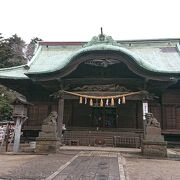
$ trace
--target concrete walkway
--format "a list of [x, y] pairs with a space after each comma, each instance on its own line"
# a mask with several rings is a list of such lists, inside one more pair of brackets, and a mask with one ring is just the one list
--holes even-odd
[[47, 178], [45, 179], [48, 180], [125, 180], [129, 178], [126, 178], [124, 169], [123, 165], [124, 159], [120, 154], [121, 153], [112, 152], [92, 151], [81, 151], [63, 166], [62, 166], [55, 172]]

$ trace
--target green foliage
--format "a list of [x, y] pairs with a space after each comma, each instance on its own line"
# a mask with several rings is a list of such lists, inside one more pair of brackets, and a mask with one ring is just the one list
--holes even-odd
[[12, 113], [12, 106], [11, 108], [10, 104], [7, 99], [4, 98], [0, 96], [0, 121], [5, 120], [10, 120]]
[[8, 61], [9, 59], [13, 57], [13, 55], [10, 47], [7, 42], [1, 35], [0, 33], [0, 68], [9, 67], [10, 65]]
[[8, 101], [9, 103], [13, 102], [16, 96], [16, 93], [13, 91], [2, 85], [0, 85], [0, 99], [2, 96], [2, 99], [4, 99]]
[[13, 91], [9, 90], [5, 87], [1, 85], [0, 88], [0, 120], [9, 120], [11, 118], [12, 110], [11, 103], [14, 99], [15, 97], [15, 93]]
[[25, 57], [24, 50], [26, 46], [25, 42], [19, 37], [16, 34], [11, 37], [7, 39], [6, 40], [6, 44], [10, 50], [11, 58], [10, 56], [7, 60], [8, 65], [11, 66], [15, 66], [25, 64], [27, 61]]

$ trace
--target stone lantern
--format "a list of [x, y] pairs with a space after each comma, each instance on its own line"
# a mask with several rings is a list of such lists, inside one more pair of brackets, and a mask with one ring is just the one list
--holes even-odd
[[14, 120], [15, 124], [15, 128], [14, 132], [15, 134], [14, 141], [13, 152], [17, 153], [19, 150], [20, 142], [20, 138], [22, 125], [27, 119], [27, 109], [28, 105], [30, 105], [29, 101], [28, 103], [25, 97], [23, 96], [18, 96], [13, 102], [12, 104], [13, 108], [12, 119]]

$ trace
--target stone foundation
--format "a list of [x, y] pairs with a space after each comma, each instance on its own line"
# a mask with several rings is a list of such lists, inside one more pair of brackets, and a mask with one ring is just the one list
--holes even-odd
[[156, 142], [145, 140], [143, 140], [142, 143], [141, 150], [143, 155], [148, 156], [164, 157], [167, 157], [167, 143], [164, 141], [160, 142]]
[[36, 147], [35, 152], [40, 153], [55, 153], [59, 151], [60, 145], [60, 139], [50, 138], [43, 138], [39, 137], [37, 138], [36, 139]]

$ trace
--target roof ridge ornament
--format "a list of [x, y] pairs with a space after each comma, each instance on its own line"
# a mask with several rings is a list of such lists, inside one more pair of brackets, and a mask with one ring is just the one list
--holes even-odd
[[101, 32], [98, 36], [94, 36], [91, 40], [92, 41], [90, 41], [82, 47], [87, 47], [100, 44], [104, 44], [116, 46], [120, 46], [120, 44], [115, 41], [111, 36], [108, 36], [103, 33], [103, 29], [101, 26]]
[[105, 35], [103, 33], [103, 28], [101, 26], [101, 34], [99, 34], [99, 39], [100, 41], [104, 41], [105, 39]]

